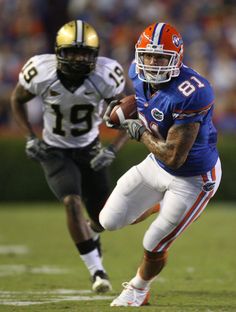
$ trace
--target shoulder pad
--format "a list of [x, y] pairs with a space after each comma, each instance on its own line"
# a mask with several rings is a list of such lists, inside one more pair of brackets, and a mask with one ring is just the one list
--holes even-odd
[[129, 70], [128, 75], [130, 79], [134, 79], [137, 75], [136, 70], [135, 60], [134, 62], [134, 59], [130, 66]]
[[40, 95], [48, 81], [52, 79], [56, 79], [56, 69], [57, 65], [56, 62], [56, 58], [54, 54], [45, 54], [41, 55], [37, 55], [29, 59], [27, 63], [23, 67], [19, 75], [19, 82], [22, 86], [33, 94]]
[[125, 85], [125, 81], [124, 72], [122, 66], [115, 60], [109, 58], [103, 57], [98, 57], [97, 62], [96, 68], [93, 75], [91, 77], [92, 80], [95, 80], [97, 86], [100, 92], [106, 100], [107, 99], [113, 97], [119, 94], [123, 91]]

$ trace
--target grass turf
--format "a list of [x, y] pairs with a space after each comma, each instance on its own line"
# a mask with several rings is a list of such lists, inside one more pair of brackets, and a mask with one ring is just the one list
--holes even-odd
[[[113, 286], [113, 292], [104, 296], [111, 297], [103, 300], [88, 292], [91, 287], [88, 273], [81, 261], [67, 231], [63, 207], [57, 203], [5, 204], [1, 203], [0, 208], [0, 311], [36, 312], [41, 311], [47, 312], [60, 311], [79, 312], [118, 311], [127, 311], [127, 308], [110, 308], [109, 304], [112, 298], [121, 292], [121, 283], [130, 279], [135, 273], [142, 256], [142, 236], [153, 218], [153, 216], [144, 222], [115, 232], [106, 232], [102, 234], [104, 258], [104, 264], [110, 276]], [[207, 312], [230, 311], [236, 311], [236, 244], [235, 239], [236, 207], [232, 205], [214, 203], [210, 205], [200, 218], [170, 247], [168, 264], [157, 280], [153, 284], [151, 294], [150, 306], [135, 308], [135, 311], [160, 312], [174, 312], [203, 311]], [[27, 248], [26, 253], [16, 253], [17, 247]], [[12, 246], [13, 250], [3, 251], [7, 246]], [[32, 304], [24, 306], [27, 302]]]

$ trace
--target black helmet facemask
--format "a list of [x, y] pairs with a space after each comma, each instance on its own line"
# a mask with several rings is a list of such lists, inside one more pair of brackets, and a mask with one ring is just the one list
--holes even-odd
[[91, 71], [95, 70], [97, 56], [98, 54], [98, 49], [91, 48], [85, 47], [87, 48], [81, 47], [70, 47], [68, 48], [64, 48], [58, 49], [57, 55], [58, 65], [58, 70], [62, 72], [63, 74], [72, 78], [75, 77], [81, 77], [89, 75]]

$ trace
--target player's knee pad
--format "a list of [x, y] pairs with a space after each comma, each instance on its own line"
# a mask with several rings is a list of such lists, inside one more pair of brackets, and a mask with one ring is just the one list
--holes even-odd
[[107, 230], [110, 231], [116, 230], [120, 228], [120, 227], [118, 223], [115, 218], [111, 218], [113, 217], [108, 213], [106, 209], [104, 209], [100, 212], [99, 217], [99, 221], [102, 227]]
[[127, 216], [127, 212], [129, 208], [129, 199], [128, 199], [124, 196], [120, 186], [118, 183], [116, 187], [113, 191], [99, 215], [99, 221], [102, 226], [107, 230], [111, 231], [119, 229], [129, 224], [129, 219]]
[[151, 253], [154, 249], [157, 253], [158, 251], [156, 248], [161, 241], [171, 232], [171, 230], [175, 228], [175, 225], [170, 222], [165, 218], [161, 215], [159, 215], [157, 219], [151, 224], [149, 228], [146, 232], [143, 241], [143, 245], [145, 249]]

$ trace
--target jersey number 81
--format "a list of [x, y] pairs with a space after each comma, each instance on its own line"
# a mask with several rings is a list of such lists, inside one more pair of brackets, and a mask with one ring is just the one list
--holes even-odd
[[[197, 88], [195, 87], [202, 88], [206, 86], [198, 79], [194, 76], [193, 76], [189, 79], [193, 81], [190, 82], [189, 80], [186, 80], [179, 85], [178, 88], [179, 90], [183, 95], [187, 97], [193, 93], [196, 89]], [[195, 85], [191, 82], [194, 81], [195, 83]], [[195, 86], [196, 84], [196, 87]]]

